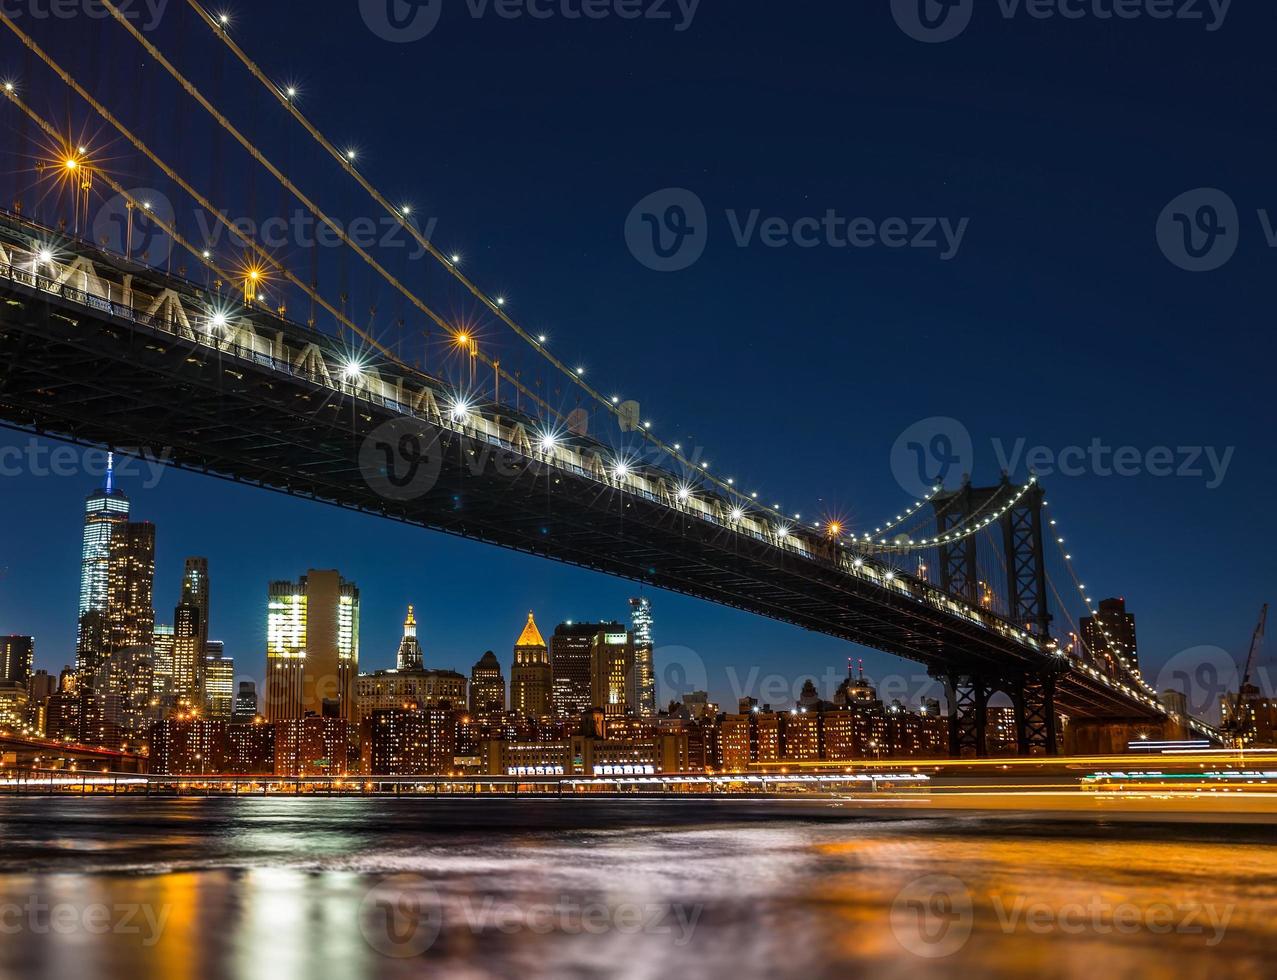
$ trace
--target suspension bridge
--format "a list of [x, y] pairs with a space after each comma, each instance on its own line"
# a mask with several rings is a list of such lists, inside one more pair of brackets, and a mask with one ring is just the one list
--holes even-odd
[[[544, 371], [578, 397], [574, 408], [488, 350], [464, 319], [440, 313], [293, 180], [148, 38], [106, 1], [114, 20], [231, 141], [436, 332], [436, 342], [461, 355], [461, 380], [428, 367], [429, 345], [390, 340], [356, 321], [344, 296], [335, 301], [242, 227], [5, 13], [0, 21], [54, 84], [63, 86], [143, 162], [230, 235], [242, 253], [232, 265], [124, 185], [115, 172], [35, 108], [31, 92], [5, 81], [3, 95], [46, 148], [38, 179], [72, 205], [71, 221], [16, 208], [0, 213], [0, 417], [5, 425], [89, 446], [151, 448], [177, 466], [555, 560], [734, 607], [921, 663], [947, 689], [952, 753], [984, 755], [988, 702], [998, 691], [1012, 700], [1021, 752], [1055, 754], [1060, 714], [1076, 729], [1105, 725], [1119, 731], [1211, 733], [1201, 722], [1171, 714], [1135, 668], [1085, 642], [1048, 566], [1048, 549], [1063, 542], [1037, 479], [931, 492], [874, 527], [853, 528], [836, 518], [805, 522], [714, 472], [690, 450], [658, 438], [631, 402], [605, 395], [461, 270], [459, 256], [444, 253], [358, 169], [355, 152], [335, 145], [300, 111], [294, 88], [277, 84], [231, 37], [227, 21], [186, 0], [192, 13], [318, 149], [437, 264], [439, 272]], [[123, 246], [92, 240], [91, 201], [109, 192], [125, 204]], [[150, 241], [160, 231], [201, 271], [157, 267], [133, 247], [134, 233]], [[1062, 548], [1058, 563], [1085, 614], [1094, 608]], [[285, 294], [311, 312], [305, 323], [289, 318]], [[615, 428], [613, 438], [599, 431], [599, 417]]]

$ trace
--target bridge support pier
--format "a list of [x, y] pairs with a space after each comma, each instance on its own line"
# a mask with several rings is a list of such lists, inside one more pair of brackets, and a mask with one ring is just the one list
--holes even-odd
[[943, 677], [949, 713], [949, 749], [951, 758], [960, 758], [970, 755], [980, 758], [987, 757], [987, 709], [990, 691], [986, 678], [980, 674], [962, 673], [949, 673]]
[[1026, 674], [1012, 693], [1015, 709], [1015, 719], [1019, 754], [1023, 756], [1038, 754], [1054, 756], [1059, 754], [1058, 726], [1055, 705], [1056, 675], [1050, 672], [1038, 674]]
[[972, 757], [983, 758], [988, 756], [988, 704], [993, 693], [1000, 691], [1006, 693], [1013, 701], [1018, 754], [1025, 756], [1039, 754], [1053, 756], [1059, 753], [1058, 724], [1055, 702], [1056, 677], [1055, 672], [1027, 673], [1010, 677], [973, 671], [953, 671], [942, 676], [949, 708], [949, 750], [952, 758]]

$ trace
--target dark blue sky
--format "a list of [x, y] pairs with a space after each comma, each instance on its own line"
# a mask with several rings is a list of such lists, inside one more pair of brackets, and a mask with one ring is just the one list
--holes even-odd
[[[468, 271], [602, 387], [639, 399], [661, 433], [704, 448], [717, 469], [812, 517], [835, 512], [870, 527], [909, 501], [893, 473], [893, 445], [920, 419], [953, 418], [972, 436], [976, 479], [997, 480], [995, 441], [1048, 447], [1052, 458], [1070, 446], [1234, 448], [1218, 487], [1204, 458], [1204, 476], [1045, 475], [1044, 482], [1091, 594], [1124, 594], [1138, 618], [1146, 675], [1184, 649], [1209, 644], [1240, 652], [1261, 602], [1277, 593], [1269, 550], [1274, 540], [1271, 285], [1276, 260], [1258, 210], [1277, 207], [1272, 184], [1273, 5], [1236, 4], [1218, 31], [1188, 20], [1038, 19], [980, 0], [966, 33], [948, 43], [920, 44], [898, 28], [887, 0], [840, 4], [705, 0], [686, 31], [664, 21], [472, 18], [463, 2], [448, 3], [436, 30], [415, 44], [388, 43], [369, 29], [357, 3], [232, 4], [235, 37], [271, 74], [299, 85], [304, 108], [329, 135], [359, 146], [361, 168], [390, 194], [436, 220], [435, 241], [464, 255]], [[466, 670], [489, 647], [506, 659], [530, 607], [547, 632], [560, 619], [623, 616], [631, 584], [171, 470], [152, 490], [123, 477], [137, 516], [159, 525], [158, 613], [170, 614], [185, 554], [207, 554], [213, 574], [213, 629], [248, 674], [263, 669], [266, 581], [336, 566], [363, 588], [363, 663], [390, 663], [406, 603], [417, 603], [429, 663]], [[266, 217], [291, 205], [113, 23], [27, 19], [23, 25], [232, 213]], [[35, 633], [39, 665], [55, 669], [72, 659], [81, 505], [92, 476], [39, 476], [9, 456], [2, 485], [7, 520], [0, 553], [0, 632]], [[347, 217], [377, 213], [175, 0], [151, 36], [319, 199]], [[690, 648], [706, 663], [713, 693], [733, 700], [753, 668], [791, 678], [843, 669], [847, 645], [685, 598], [656, 594], [659, 644]], [[935, 249], [736, 246], [727, 212], [793, 221], [834, 211], [844, 218], [968, 219], [958, 254], [943, 262]], [[691, 268], [665, 275], [645, 268], [626, 247], [625, 220], [640, 199], [671, 186], [693, 191], [708, 211], [707, 250]], [[1192, 274], [1168, 261], [1155, 236], [1160, 214], [1177, 196], [1202, 186], [1223, 189], [1239, 209], [1236, 255], [1215, 272]], [[0, 71], [29, 84], [32, 105], [76, 126], [129, 184], [173, 190], [38, 71], [11, 36], [0, 37]], [[384, 338], [404, 303], [331, 249], [314, 259], [322, 284], [375, 316]], [[7, 194], [32, 183], [16, 114], [4, 108]], [[457, 316], [473, 309], [401, 252], [391, 266]], [[491, 324], [481, 326], [489, 349], [518, 359], [517, 343]], [[917, 670], [868, 652], [870, 674]], [[280, 255], [304, 270], [312, 256], [294, 241]], [[0, 446], [26, 450], [25, 435], [1, 433]]]

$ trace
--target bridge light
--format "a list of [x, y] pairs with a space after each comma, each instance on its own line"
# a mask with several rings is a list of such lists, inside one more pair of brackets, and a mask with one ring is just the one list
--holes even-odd
[[681, 501], [687, 501], [691, 495], [691, 490], [687, 487], [683, 486], [678, 488], [677, 493], [677, 498]]
[[453, 265], [459, 265], [462, 259], [459, 254], [451, 254], [450, 259]]
[[835, 536], [839, 536], [842, 534], [843, 528], [842, 524], [837, 521], [831, 521], [828, 525], [828, 530], [831, 535]]
[[292, 99], [296, 97], [298, 93], [296, 88], [293, 86], [288, 86], [286, 89], [286, 94], [289, 99]]
[[583, 376], [585, 372], [585, 368], [583, 366], [579, 366], [575, 369], [575, 373], [579, 376]]
[[543, 334], [537, 336], [538, 343], [544, 344], [548, 341], [548, 337]]
[[362, 365], [355, 361], [349, 361], [344, 365], [343, 376], [346, 381], [351, 382], [359, 379], [362, 374]]
[[731, 518], [733, 521], [738, 522], [742, 520], [744, 516], [744, 512], [740, 508], [732, 509]]
[[541, 437], [541, 447], [543, 451], [551, 451], [558, 445], [558, 438], [552, 433], [547, 433]]
[[351, 162], [355, 161], [357, 154], [354, 149], [348, 149], [345, 154], [346, 159]]
[[10, 93], [14, 92], [15, 88], [14, 84], [11, 82], [4, 82], [4, 89], [6, 93]]
[[403, 215], [406, 216], [410, 215], [412, 210], [410, 205], [403, 205], [401, 209]]
[[622, 462], [617, 464], [614, 470], [614, 476], [619, 479], [624, 479], [629, 476], [630, 472], [629, 466], [626, 463]]
[[218, 23], [224, 27], [229, 26], [230, 22], [230, 18], [228, 14], [224, 13], [220, 13], [218, 17]]
[[496, 298], [496, 302], [497, 306], [502, 307], [505, 305], [506, 301], [505, 297], [501, 296]]
[[221, 329], [227, 327], [228, 323], [228, 319], [225, 313], [221, 312], [217, 312], [212, 317], [210, 322], [212, 326]]
[[612, 396], [611, 400], [613, 405], [619, 404], [620, 400], [619, 396]]
[[53, 253], [47, 249], [41, 249], [38, 254], [37, 258], [40, 263], [45, 264], [49, 263], [53, 261]]

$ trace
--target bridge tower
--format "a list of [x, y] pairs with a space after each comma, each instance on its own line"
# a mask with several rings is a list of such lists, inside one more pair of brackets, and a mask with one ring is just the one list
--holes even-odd
[[[1037, 753], [1056, 754], [1058, 750], [1055, 703], [1056, 669], [1007, 671], [976, 664], [960, 664], [947, 671], [932, 673], [944, 683], [950, 711], [950, 753], [954, 756], [987, 756], [988, 699], [1000, 690], [1013, 701], [1019, 753], [1025, 755]], [[1050, 639], [1051, 615], [1048, 602], [1043, 537], [1044, 490], [1035, 482], [999, 519], [1002, 534], [1001, 557], [1005, 569], [1008, 618], [1046, 644]], [[967, 478], [959, 490], [939, 493], [932, 498], [940, 537], [980, 515], [992, 515], [1017, 493], [1005, 475], [998, 486], [976, 489]], [[981, 599], [977, 535], [939, 547], [940, 582], [943, 590], [979, 606]]]

